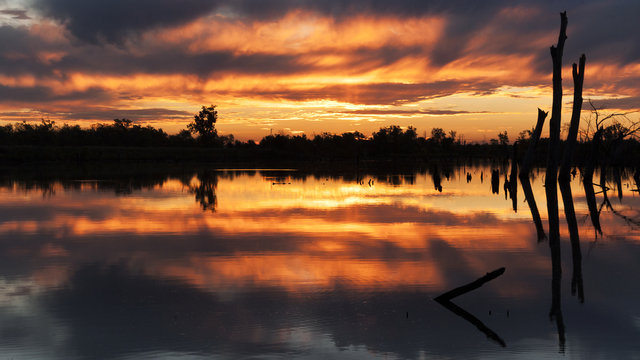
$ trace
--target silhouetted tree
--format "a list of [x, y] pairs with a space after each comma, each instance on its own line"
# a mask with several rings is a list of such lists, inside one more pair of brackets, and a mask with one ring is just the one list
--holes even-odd
[[124, 118], [120, 119], [116, 118], [115, 120], [114, 118], [114, 127], [119, 128], [126, 129], [130, 128], [132, 124], [132, 120]]
[[414, 152], [417, 147], [417, 133], [415, 127], [410, 126], [404, 131], [400, 126], [395, 125], [381, 128], [378, 132], [373, 133], [371, 143], [374, 151], [384, 155], [409, 154]]
[[200, 141], [207, 144], [211, 144], [217, 137], [217, 131], [215, 128], [215, 124], [217, 121], [217, 116], [216, 105], [211, 105], [208, 107], [203, 106], [200, 112], [194, 116], [193, 122], [187, 125], [188, 130], [193, 134], [197, 134]]
[[522, 144], [522, 143], [527, 142], [529, 141], [534, 133], [534, 128], [530, 129], [524, 130], [519, 133], [517, 138], [516, 141], [517, 141]]
[[508, 145], [509, 143], [509, 138], [506, 130], [498, 134], [498, 141], [500, 145]]
[[444, 130], [441, 128], [432, 128], [431, 133], [431, 140], [436, 143], [438, 144], [442, 144], [443, 143], [445, 138], [446, 138], [446, 134]]

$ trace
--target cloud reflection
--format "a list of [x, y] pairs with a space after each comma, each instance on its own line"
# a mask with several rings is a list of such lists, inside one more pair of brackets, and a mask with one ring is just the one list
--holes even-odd
[[[547, 321], [549, 264], [548, 247], [538, 245], [536, 229], [527, 211], [513, 213], [511, 202], [492, 194], [490, 184], [475, 176], [467, 184], [466, 173], [489, 173], [489, 168], [454, 169], [441, 178], [443, 192], [435, 191], [430, 173], [420, 172], [407, 178], [377, 174], [374, 187], [357, 185], [354, 177], [284, 171], [211, 171], [178, 171], [135, 179], [87, 180], [71, 176], [61, 180], [4, 180], [0, 189], [0, 273], [4, 281], [0, 298], [0, 323], [4, 332], [15, 326], [32, 335], [36, 330], [27, 313], [14, 310], [31, 304], [34, 316], [66, 336], [55, 341], [61, 353], [97, 358], [138, 357], [152, 352], [218, 354], [249, 356], [257, 354], [321, 354], [339, 357], [344, 350], [365, 355], [389, 354], [411, 358], [427, 353], [461, 357], [486, 346], [484, 336], [461, 324], [451, 323], [450, 314], [429, 299], [504, 263], [510, 269], [497, 284], [488, 284], [460, 305], [515, 346], [532, 338], [547, 345], [535, 353], [542, 356], [556, 345]], [[603, 232], [616, 235], [591, 245], [588, 211], [584, 197], [575, 196], [575, 210], [584, 249], [583, 269], [589, 309], [563, 303], [569, 351], [574, 341], [593, 338], [594, 323], [606, 333], [636, 334], [637, 327], [629, 320], [636, 316], [635, 295], [618, 295], [616, 288], [640, 295], [636, 284], [610, 274], [629, 273], [640, 250], [634, 230], [620, 226], [625, 221], [611, 212], [601, 213]], [[192, 187], [211, 177], [215, 178], [216, 212], [204, 211]], [[8, 346], [50, 349], [53, 339], [41, 340], [28, 336], [0, 341], [3, 354]], [[623, 355], [634, 346], [625, 338], [593, 343], [593, 351]], [[539, 200], [543, 191], [540, 179], [532, 180], [532, 192]], [[625, 207], [636, 208], [638, 198], [625, 195]], [[562, 246], [568, 246], [568, 231], [561, 231]], [[564, 252], [563, 264], [570, 264], [570, 253]], [[274, 187], [275, 178], [286, 179]]]

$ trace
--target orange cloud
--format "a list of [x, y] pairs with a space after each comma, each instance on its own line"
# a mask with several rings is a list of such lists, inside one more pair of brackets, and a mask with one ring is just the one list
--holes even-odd
[[331, 17], [295, 10], [274, 21], [256, 21], [248, 23], [243, 21], [230, 19], [220, 16], [205, 17], [183, 26], [151, 32], [146, 35], [149, 41], [177, 46], [185, 46], [192, 54], [218, 50], [229, 50], [239, 53], [307, 54], [312, 53], [326, 53], [363, 48], [376, 48], [391, 44], [403, 47], [420, 46], [426, 49], [441, 37], [446, 21], [443, 16], [430, 16], [408, 19], [395, 16], [358, 16], [339, 21]]

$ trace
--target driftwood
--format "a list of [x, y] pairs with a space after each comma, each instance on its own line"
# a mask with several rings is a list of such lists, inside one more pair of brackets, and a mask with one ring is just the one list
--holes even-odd
[[487, 282], [492, 280], [500, 276], [505, 272], [505, 268], [503, 267], [488, 273], [482, 277], [468, 284], [461, 286], [436, 297], [433, 299], [446, 308], [469, 322], [482, 332], [490, 339], [504, 347], [507, 345], [500, 336], [489, 328], [480, 320], [468, 312], [456, 305], [450, 300], [456, 297], [465, 294], [478, 288]]
[[487, 282], [492, 280], [500, 276], [505, 272], [505, 268], [503, 267], [486, 274], [480, 278], [468, 284], [459, 287], [438, 296], [433, 300], [440, 301], [448, 301], [456, 297], [476, 289], [482, 286]]

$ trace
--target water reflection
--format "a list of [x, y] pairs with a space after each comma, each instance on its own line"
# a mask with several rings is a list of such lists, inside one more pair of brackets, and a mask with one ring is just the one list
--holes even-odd
[[559, 222], [556, 176], [554, 172], [551, 174], [547, 171], [545, 182], [545, 190], [547, 201], [549, 236], [549, 243], [551, 259], [552, 278], [551, 287], [551, 306], [549, 312], [549, 319], [555, 320], [557, 329], [559, 348], [561, 353], [565, 353], [565, 328], [562, 311], [561, 292], [562, 269], [561, 260], [560, 235]]
[[584, 301], [584, 294], [582, 270], [582, 255], [580, 243], [578, 226], [575, 211], [570, 181], [560, 181], [559, 184], [563, 200], [565, 216], [569, 233], [571, 245], [572, 261], [573, 267], [571, 285], [571, 294], [576, 296], [576, 291], [579, 300], [582, 304]]
[[204, 170], [206, 171], [201, 171], [196, 175], [198, 184], [194, 185], [189, 184], [189, 191], [195, 195], [195, 200], [199, 203], [203, 210], [209, 210], [215, 213], [217, 202], [216, 189], [218, 181], [217, 173], [213, 170]]
[[[43, 176], [15, 173], [0, 180], [0, 327], [0, 357], [59, 358], [122, 358], [200, 356], [242, 357], [263, 356], [328, 358], [386, 356], [392, 358], [500, 356], [507, 354], [470, 325], [430, 300], [434, 297], [501, 265], [510, 269], [500, 279], [455, 300], [471, 322], [499, 335], [514, 357], [543, 357], [558, 353], [558, 339], [564, 352], [577, 357], [595, 354], [623, 359], [638, 353], [640, 286], [630, 277], [638, 271], [640, 234], [633, 222], [638, 220], [640, 200], [636, 193], [622, 188], [613, 175], [599, 177], [604, 184], [626, 192], [621, 201], [597, 209], [607, 194], [583, 191], [581, 177], [560, 186], [564, 219], [559, 219], [557, 250], [538, 243], [549, 215], [534, 205], [546, 196], [540, 176], [512, 179], [518, 168], [501, 168], [508, 178], [510, 201], [492, 194], [494, 177], [501, 181], [500, 166], [470, 165], [450, 168], [440, 164], [423, 170], [398, 172], [370, 171], [331, 173], [279, 170], [156, 169], [139, 175], [86, 173]], [[580, 301], [562, 302], [562, 264], [572, 264], [570, 288]], [[590, 203], [595, 204], [602, 236], [595, 242]], [[531, 211], [516, 212], [518, 182]], [[549, 335], [549, 278], [551, 282], [551, 312], [554, 317], [554, 336]], [[631, 172], [619, 171], [622, 186], [634, 179]], [[491, 184], [483, 183], [483, 173], [491, 173]], [[582, 305], [584, 288], [588, 288], [588, 304]], [[591, 250], [582, 257], [580, 242]]]
[[590, 219], [597, 237], [598, 234], [602, 235], [602, 231], [600, 223], [600, 211], [597, 206], [593, 180], [591, 176], [584, 176], [583, 183], [586, 200], [588, 206]]
[[491, 185], [492, 193], [497, 194], [499, 194], [499, 189], [500, 177], [499, 170], [495, 169], [491, 171]]
[[536, 229], [538, 242], [540, 242], [546, 239], [546, 237], [542, 221], [533, 192], [530, 179], [528, 174], [524, 173], [519, 176], [524, 195], [532, 216], [533, 221]]
[[514, 212], [517, 212], [517, 206], [518, 200], [517, 202], [518, 182], [517, 184], [518, 178], [517, 151], [518, 147], [516, 142], [513, 147], [513, 151], [512, 156], [510, 174], [508, 182], [507, 190], [509, 194], [509, 197], [512, 201], [512, 207]]

